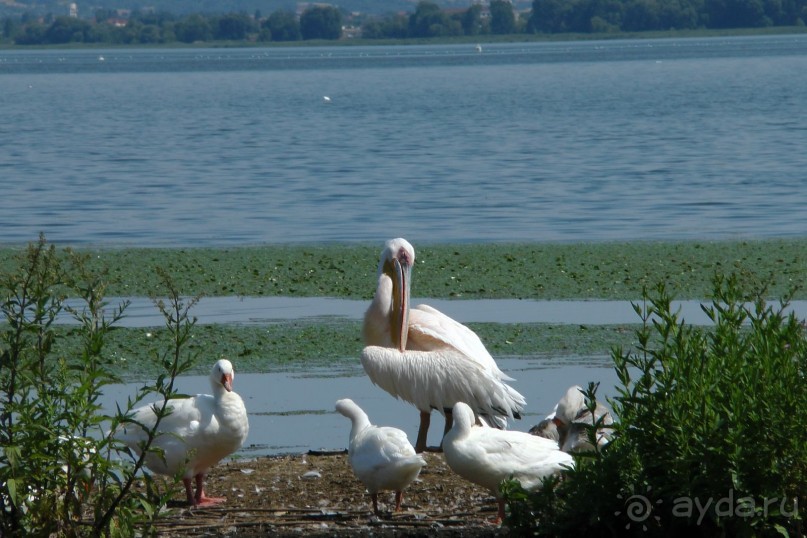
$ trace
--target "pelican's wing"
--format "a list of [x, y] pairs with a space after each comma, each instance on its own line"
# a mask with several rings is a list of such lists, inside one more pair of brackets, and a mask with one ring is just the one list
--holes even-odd
[[494, 360], [476, 333], [466, 326], [428, 305], [420, 304], [410, 309], [409, 322], [409, 349], [432, 350], [446, 346], [451, 347], [464, 354], [486, 367], [493, 369], [501, 374], [501, 379], [513, 380], [500, 372]]
[[[408, 349], [433, 350], [444, 348], [453, 349], [467, 358], [476, 362], [486, 369], [497, 379], [501, 381], [507, 393], [507, 399], [513, 402], [511, 417], [520, 418], [520, 414], [526, 405], [526, 400], [520, 393], [504, 382], [515, 380], [502, 372], [475, 332], [429, 305], [422, 304], [410, 309]], [[504, 429], [507, 425], [505, 413], [493, 414], [482, 413], [481, 418], [493, 427]]]
[[512, 418], [523, 410], [523, 397], [519, 399], [513, 397], [513, 393], [520, 395], [477, 362], [452, 348], [444, 348], [433, 351], [406, 351], [402, 353], [395, 349], [373, 346], [368, 346], [362, 351], [361, 362], [371, 381], [395, 397], [409, 402], [422, 411], [436, 409], [441, 412], [454, 407], [457, 402], [465, 402], [479, 415], [486, 415]]

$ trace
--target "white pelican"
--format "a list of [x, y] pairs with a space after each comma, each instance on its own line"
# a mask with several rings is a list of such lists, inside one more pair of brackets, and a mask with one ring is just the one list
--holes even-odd
[[597, 445], [601, 447], [608, 443], [613, 430], [609, 426], [613, 424], [613, 418], [609, 410], [598, 401], [593, 416], [586, 406], [583, 388], [579, 386], [573, 386], [568, 389], [557, 405], [552, 420], [556, 427], [559, 435], [558, 441], [563, 451], [571, 453], [590, 451], [594, 449], [589, 439], [587, 426], [601, 425], [596, 434]]
[[[501, 371], [477, 335], [467, 327], [428, 305], [418, 305], [410, 309], [410, 285], [415, 256], [414, 247], [402, 237], [387, 241], [381, 255], [378, 267], [378, 282], [374, 298], [365, 314], [363, 328], [365, 347], [361, 357], [362, 364], [372, 382], [396, 397], [412, 403], [420, 410], [420, 425], [415, 447], [418, 453], [425, 450], [431, 410], [436, 409], [446, 416], [445, 434], [451, 427], [451, 409], [456, 402], [463, 401], [471, 405], [476, 413], [493, 427], [506, 428], [508, 418], [519, 418], [526, 403], [524, 397], [505, 382], [514, 380]], [[381, 348], [394, 348], [396, 353]], [[409, 351], [428, 352], [416, 354]]]
[[511, 478], [517, 479], [526, 491], [541, 488], [543, 479], [574, 464], [572, 456], [561, 451], [555, 441], [523, 432], [503, 430], [474, 426], [474, 413], [466, 404], [459, 402], [454, 407], [454, 423], [451, 430], [444, 436], [443, 445], [444, 455], [447, 463], [452, 470], [467, 480], [486, 488], [496, 496], [498, 503], [497, 523], [504, 519], [505, 511], [504, 502], [498, 489], [502, 481]]
[[404, 431], [391, 427], [379, 427], [371, 424], [366, 413], [350, 399], [340, 399], [335, 405], [337, 412], [350, 419], [352, 423], [349, 442], [348, 459], [355, 475], [365, 486], [371, 495], [374, 512], [378, 515], [378, 492], [382, 490], [393, 490], [395, 494], [395, 512], [400, 511], [404, 488], [416, 479], [426, 462], [423, 457], [416, 454]]
[[[167, 403], [172, 412], [160, 421], [157, 436], [151, 446], [160, 449], [148, 454], [145, 461], [148, 468], [154, 472], [167, 475], [175, 475], [181, 471], [188, 501], [192, 505], [215, 504], [225, 499], [206, 497], [204, 489], [204, 480], [209, 468], [241, 447], [249, 431], [247, 412], [240, 396], [231, 390], [235, 372], [230, 361], [223, 359], [216, 362], [210, 376], [213, 395], [198, 395], [188, 398], [172, 399]], [[117, 437], [139, 455], [146, 440], [146, 433], [139, 424], [146, 428], [152, 428], [156, 421], [155, 407], [160, 402], [139, 407], [133, 411], [132, 423], [126, 423]], [[196, 484], [196, 494], [192, 493], [191, 482], [192, 477]]]

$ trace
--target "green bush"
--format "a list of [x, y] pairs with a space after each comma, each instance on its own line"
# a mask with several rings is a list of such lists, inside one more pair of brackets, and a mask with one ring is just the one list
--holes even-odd
[[[663, 285], [658, 286], [651, 298], [646, 291], [644, 305], [633, 305], [643, 322], [634, 351], [613, 350], [613, 358], [620, 382], [611, 404], [617, 418], [613, 440], [600, 451], [576, 458], [576, 467], [559, 479], [550, 480], [542, 491], [529, 495], [512, 482], [503, 485], [511, 507], [509, 525], [539, 535], [643, 535], [736, 536], [803, 535], [801, 511], [807, 508], [807, 344], [804, 323], [787, 311], [787, 299], [775, 307], [764, 302], [762, 288], [749, 295], [740, 291], [737, 276], [715, 277], [713, 303], [704, 309], [714, 325], [709, 327], [691, 326], [680, 320]], [[586, 400], [593, 406], [596, 387], [590, 386]]]
[[[158, 302], [173, 340], [164, 353], [154, 353], [163, 373], [155, 383], [142, 387], [137, 396], [111, 416], [104, 414], [98, 401], [104, 387], [118, 381], [109, 371], [110, 358], [104, 353], [104, 343], [114, 324], [121, 319], [128, 304], [122, 303], [110, 313], [104, 297], [106, 275], [87, 272], [86, 259], [68, 250], [61, 253], [41, 239], [19, 255], [18, 267], [0, 278], [0, 390], [0, 536], [132, 536], [136, 531], [145, 532], [176, 489], [176, 481], [162, 490], [141, 467], [158, 425], [152, 429], [142, 457], [129, 452], [113, 437], [118, 425], [131, 422], [131, 410], [146, 397], [176, 398], [173, 384], [176, 377], [190, 367], [190, 359], [181, 358], [193, 321], [188, 318], [189, 305], [184, 304], [165, 273], [162, 278], [169, 293], [168, 305]], [[53, 330], [58, 316], [71, 315], [77, 323], [70, 339], [58, 337], [66, 332]], [[68, 306], [63, 299], [67, 290], [82, 299], [79, 306]], [[164, 408], [159, 410], [159, 417], [166, 415]], [[144, 487], [133, 487], [141, 481]]]

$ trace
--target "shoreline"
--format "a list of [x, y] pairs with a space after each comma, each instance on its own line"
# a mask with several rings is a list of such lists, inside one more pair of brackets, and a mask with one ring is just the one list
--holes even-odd
[[807, 26], [771, 26], [759, 28], [664, 30], [637, 32], [523, 34], [463, 36], [426, 38], [317, 40], [278, 42], [211, 41], [191, 43], [175, 42], [167, 44], [152, 44], [78, 43], [51, 45], [40, 44], [34, 45], [23, 45], [4, 43], [0, 44], [0, 51], [39, 50], [105, 50], [128, 49], [190, 49], [211, 48], [215, 49], [238, 48], [285, 48], [308, 47], [401, 46], [485, 44], [537, 42], [544, 43], [584, 41], [670, 39], [795, 35], [807, 33]]

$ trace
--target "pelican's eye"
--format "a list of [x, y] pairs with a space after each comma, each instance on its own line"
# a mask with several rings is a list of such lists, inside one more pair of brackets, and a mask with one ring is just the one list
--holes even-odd
[[398, 253], [397, 258], [402, 265], [410, 266], [412, 263], [408, 252], [402, 247]]

